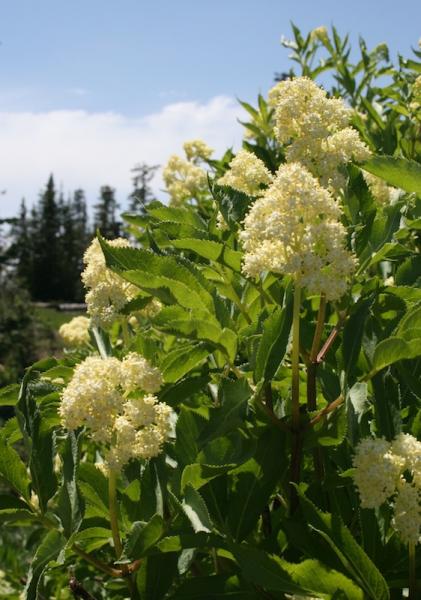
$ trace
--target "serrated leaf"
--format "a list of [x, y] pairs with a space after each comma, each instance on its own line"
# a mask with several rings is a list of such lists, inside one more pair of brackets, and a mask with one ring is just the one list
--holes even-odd
[[259, 600], [262, 598], [261, 594], [255, 591], [251, 585], [247, 585], [244, 581], [240, 583], [237, 576], [217, 575], [210, 576], [200, 576], [188, 579], [182, 583], [178, 589], [169, 598], [169, 600]]
[[11, 384], [7, 386], [0, 389], [0, 406], [13, 406], [17, 403], [18, 399], [20, 386], [17, 384]]
[[123, 247], [117, 248], [109, 245], [103, 239], [99, 238], [108, 266], [116, 271], [127, 280], [151, 293], [162, 288], [169, 290], [179, 304], [188, 308], [197, 308], [213, 314], [214, 308], [212, 297], [206, 287], [206, 281], [192, 263], [187, 267], [188, 262], [172, 256], [161, 256], [143, 249]]
[[30, 497], [30, 493], [29, 489], [30, 485], [30, 479], [25, 465], [14, 448], [8, 445], [5, 439], [0, 434], [0, 477], [25, 499], [29, 501]]
[[206, 230], [206, 225], [197, 213], [197, 210], [192, 210], [186, 207], [172, 207], [161, 204], [161, 205], [155, 205], [152, 207], [148, 207], [147, 212], [148, 214], [158, 220], [165, 221], [171, 221], [182, 224], [188, 224], [198, 229]]
[[58, 514], [62, 523], [64, 533], [68, 537], [79, 528], [83, 515], [83, 499], [78, 488], [77, 479], [77, 471], [79, 460], [79, 439], [74, 432], [68, 432], [62, 456], [63, 462], [63, 475], [62, 484], [58, 494], [57, 514]]
[[389, 600], [389, 588], [381, 573], [356, 541], [337, 513], [330, 514], [321, 511], [309, 500], [305, 496], [302, 490], [298, 489], [301, 504], [305, 518], [309, 526], [323, 537], [338, 557], [351, 579], [360, 586], [371, 600]]
[[209, 422], [200, 435], [199, 442], [202, 445], [231, 431], [235, 430], [238, 426], [242, 424], [246, 416], [248, 401], [251, 395], [251, 389], [246, 379], [239, 379], [235, 381], [227, 380], [222, 381], [219, 392], [221, 406], [213, 409], [210, 413], [210, 417]]
[[202, 257], [212, 261], [218, 261], [237, 272], [241, 272], [241, 267], [242, 253], [231, 249], [222, 243], [214, 241], [183, 238], [171, 241], [173, 246], [180, 249], [190, 250]]
[[271, 380], [275, 375], [284, 357], [286, 351], [292, 323], [292, 303], [290, 298], [284, 308], [277, 308], [266, 320], [263, 325], [263, 334], [259, 346], [256, 359], [256, 364], [254, 376], [255, 382], [259, 381], [263, 378], [267, 381]]
[[182, 505], [183, 510], [190, 522], [195, 532], [204, 532], [209, 533], [212, 531], [213, 527], [207, 507], [202, 497], [197, 490], [196, 490], [190, 485], [186, 485], [184, 493], [184, 499]]
[[165, 530], [165, 524], [161, 515], [155, 514], [148, 523], [134, 522], [127, 538], [124, 548], [124, 555], [130, 559], [138, 559], [144, 556], [146, 552], [162, 538]]
[[412, 359], [421, 356], [421, 340], [418, 339], [407, 341], [399, 337], [390, 337], [380, 342], [375, 348], [373, 358], [373, 372], [377, 372], [398, 361]]
[[[270, 429], [264, 432], [257, 441], [255, 456], [236, 469], [231, 472], [232, 486], [227, 502], [228, 510], [224, 507], [222, 511], [227, 512], [227, 522], [233, 538], [239, 541], [246, 538], [253, 529], [276, 486], [283, 474], [281, 465], [286, 464], [285, 449], [285, 440], [283, 436], [279, 435], [279, 431]], [[276, 455], [277, 459], [273, 460]]]
[[159, 600], [167, 598], [167, 593], [177, 574], [177, 554], [168, 554], [149, 556], [143, 559], [139, 570], [136, 577], [136, 583], [140, 598], [143, 600]]
[[338, 592], [342, 593], [342, 598], [349, 600], [364, 600], [363, 591], [347, 577], [337, 571], [327, 567], [317, 560], [306, 560], [298, 564], [289, 563], [275, 555], [266, 553], [261, 550], [244, 545], [231, 547], [234, 555], [239, 563], [245, 578], [253, 584], [260, 586], [264, 589], [294, 594], [317, 594], [318, 598], [329, 600]]
[[421, 195], [421, 165], [415, 161], [402, 158], [398, 158], [390, 156], [376, 156], [360, 165], [366, 171], [383, 179], [389, 184], [395, 187], [400, 188], [408, 192], [414, 192]]
[[234, 467], [236, 465], [209, 465], [196, 463], [188, 465], [184, 468], [181, 478], [181, 492], [183, 493], [187, 485], [191, 485], [195, 490], [199, 489], [215, 478], [224, 474]]
[[168, 353], [161, 365], [164, 381], [167, 383], [173, 383], [179, 380], [193, 369], [206, 358], [213, 350], [205, 343], [199, 343], [195, 345], [184, 346]]
[[37, 519], [37, 515], [31, 512], [27, 504], [18, 498], [5, 494], [0, 494], [0, 523], [5, 522], [12, 522], [18, 520], [32, 520]]
[[56, 559], [65, 544], [65, 538], [57, 531], [52, 530], [48, 532], [38, 547], [33, 559], [27, 576], [27, 580], [24, 592], [26, 600], [38, 600], [38, 588], [40, 580], [49, 562]]

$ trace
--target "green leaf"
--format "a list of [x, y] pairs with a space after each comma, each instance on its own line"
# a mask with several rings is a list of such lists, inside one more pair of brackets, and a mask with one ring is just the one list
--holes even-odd
[[0, 523], [5, 522], [11, 522], [19, 520], [32, 520], [38, 518], [35, 514], [31, 512], [27, 504], [18, 498], [4, 494], [0, 494]]
[[141, 519], [148, 522], [155, 514], [159, 514], [162, 518], [164, 514], [164, 505], [165, 483], [159, 458], [149, 461], [142, 471], [140, 483], [140, 509]]
[[237, 351], [237, 337], [233, 330], [226, 328], [222, 329], [216, 320], [212, 321], [208, 319], [195, 318], [194, 314], [184, 311], [179, 307], [175, 306], [163, 308], [160, 312], [154, 319], [154, 324], [162, 330], [167, 331], [179, 336], [197, 340], [212, 342], [217, 348], [225, 352], [229, 361], [234, 362]]
[[380, 342], [376, 347], [374, 351], [373, 360], [372, 371], [371, 375], [398, 361], [412, 359], [421, 355], [421, 339], [410, 340], [409, 342], [399, 337], [390, 337]]
[[375, 600], [388, 600], [390, 596], [388, 586], [380, 572], [364, 551], [358, 544], [348, 529], [343, 523], [338, 513], [329, 514], [321, 511], [309, 500], [305, 496], [302, 490], [298, 489], [301, 505], [306, 521], [313, 531], [322, 536], [338, 557], [347, 573], [354, 582], [364, 590], [368, 598]]
[[255, 382], [259, 381], [263, 378], [267, 381], [273, 379], [285, 355], [292, 323], [292, 303], [290, 297], [283, 308], [277, 308], [266, 320], [263, 325], [263, 334], [258, 348], [254, 378]]
[[223, 380], [219, 390], [219, 398], [221, 406], [211, 410], [209, 422], [200, 435], [199, 442], [202, 445], [231, 431], [242, 425], [246, 416], [248, 401], [252, 392], [247, 380], [243, 378], [234, 381], [230, 380]]
[[108, 266], [115, 270], [127, 280], [150, 293], [162, 289], [170, 291], [176, 302], [187, 308], [194, 309], [194, 308], [214, 314], [214, 306], [212, 297], [208, 290], [206, 281], [192, 263], [172, 256], [160, 256], [143, 249], [125, 247], [121, 248], [112, 247], [101, 238], [99, 239]]
[[[16, 413], [23, 436], [26, 449], [29, 456], [29, 465], [31, 476], [31, 484], [39, 499], [40, 508], [43, 514], [46, 510], [48, 501], [55, 494], [57, 487], [57, 479], [54, 469], [54, 456], [55, 452], [54, 429], [58, 424], [56, 419], [52, 420], [44, 417], [42, 402], [36, 400], [29, 381], [33, 375], [32, 368], [27, 371], [22, 381], [18, 404], [16, 406]], [[46, 369], [54, 366], [43, 360], [43, 368]]]
[[285, 454], [285, 438], [280, 435], [278, 430], [269, 429], [261, 433], [257, 441], [255, 456], [230, 473], [233, 484], [228, 497], [227, 506], [222, 508], [223, 514], [227, 514], [228, 525], [234, 539], [240, 541], [248, 536], [255, 526], [262, 512], [282, 475], [282, 464], [286, 469], [287, 460]]
[[183, 493], [188, 484], [197, 490], [213, 479], [224, 474], [228, 471], [233, 468], [233, 465], [209, 465], [196, 463], [188, 465], [184, 468], [181, 479], [181, 490]]
[[54, 530], [48, 532], [38, 547], [33, 559], [27, 576], [27, 580], [24, 592], [26, 600], [39, 600], [38, 590], [41, 579], [46, 568], [51, 561], [55, 560], [65, 544], [65, 539], [59, 532]]
[[363, 169], [383, 179], [389, 184], [395, 187], [400, 188], [408, 192], [414, 192], [421, 196], [421, 165], [414, 161], [401, 158], [397, 158], [390, 156], [376, 156], [360, 165]]
[[171, 241], [173, 246], [180, 249], [191, 250], [200, 256], [209, 260], [219, 262], [229, 267], [237, 272], [241, 272], [241, 267], [242, 253], [231, 249], [225, 245], [219, 242], [208, 240], [203, 240], [183, 238]]
[[421, 327], [421, 306], [416, 306], [405, 315], [400, 322], [395, 335], [403, 337], [408, 341], [410, 341], [410, 339], [414, 339], [421, 336], [413, 334], [418, 330], [418, 334]]
[[72, 537], [72, 541], [82, 546], [86, 552], [90, 553], [103, 547], [106, 545], [111, 545], [112, 539], [112, 534], [110, 530], [104, 527], [90, 527], [78, 532]]
[[317, 594], [318, 598], [329, 600], [336, 594], [341, 593], [337, 597], [349, 600], [364, 600], [363, 591], [348, 578], [341, 573], [325, 566], [317, 560], [306, 560], [298, 564], [289, 563], [275, 555], [268, 554], [259, 549], [244, 545], [232, 547], [233, 553], [241, 567], [244, 577], [252, 583], [265, 589], [295, 594]]
[[210, 533], [213, 527], [207, 507], [202, 497], [197, 490], [194, 489], [191, 485], [187, 485], [184, 492], [184, 499], [182, 505], [183, 510], [190, 522], [195, 532], [205, 532]]
[[[397, 286], [408, 286], [415, 285], [419, 288], [421, 281], [421, 255], [415, 255], [404, 260], [397, 268], [395, 278], [395, 282]], [[419, 293], [419, 289], [417, 290]]]
[[23, 462], [16, 451], [12, 447], [8, 445], [5, 439], [0, 434], [0, 477], [3, 479], [26, 500], [30, 500], [30, 493], [29, 489], [30, 485], [30, 481], [25, 464]]
[[164, 381], [167, 383], [171, 383], [176, 382], [202, 362], [212, 351], [206, 343], [202, 342], [194, 345], [193, 344], [176, 349], [168, 353], [161, 365]]
[[185, 207], [181, 208], [162, 205], [155, 205], [152, 207], [148, 207], [147, 214], [158, 220], [165, 221], [170, 221], [182, 224], [188, 224], [198, 229], [206, 230], [206, 223], [201, 219], [196, 210]]
[[58, 494], [57, 514], [58, 514], [62, 523], [64, 533], [68, 537], [79, 528], [82, 520], [84, 506], [83, 499], [79, 491], [77, 483], [77, 471], [79, 460], [79, 445], [80, 435], [77, 437], [74, 432], [68, 432], [62, 456], [63, 462], [63, 478], [61, 487]]
[[361, 348], [365, 324], [369, 314], [369, 310], [372, 304], [372, 298], [362, 301], [346, 322], [343, 334], [343, 354], [344, 364], [347, 374], [353, 373], [356, 371], [356, 367]]
[[86, 507], [89, 511], [91, 516], [97, 516], [109, 518], [109, 501], [107, 480], [105, 477], [95, 465], [85, 462], [81, 462], [78, 467], [77, 474], [78, 482], [78, 486], [86, 503]]
[[200, 576], [189, 579], [183, 582], [179, 588], [169, 598], [169, 600], [244, 600], [260, 600], [262, 596], [250, 586], [242, 582], [240, 586], [237, 576], [217, 575], [210, 576]]
[[156, 513], [148, 523], [137, 522], [133, 523], [132, 528], [127, 537], [127, 540], [124, 549], [124, 555], [130, 559], [138, 559], [144, 556], [146, 552], [162, 538], [165, 530], [165, 525], [163, 517]]
[[160, 600], [167, 597], [166, 595], [177, 574], [177, 554], [173, 553], [161, 555], [149, 556], [143, 559], [141, 566], [137, 574], [136, 582], [139, 595], [142, 600]]
[[18, 399], [20, 386], [17, 384], [11, 384], [7, 386], [0, 389], [0, 406], [13, 406], [17, 403]]
[[345, 437], [347, 430], [347, 417], [345, 405], [342, 405], [331, 413], [327, 415], [316, 424], [306, 435], [304, 444], [306, 448], [311, 448], [319, 446], [337, 446], [341, 444]]

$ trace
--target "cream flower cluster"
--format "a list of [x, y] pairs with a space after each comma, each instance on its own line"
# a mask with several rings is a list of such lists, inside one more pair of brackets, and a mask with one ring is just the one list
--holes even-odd
[[196, 139], [194, 140], [187, 141], [183, 144], [183, 148], [186, 155], [188, 161], [194, 162], [204, 160], [209, 160], [213, 153], [213, 149], [209, 147], [206, 143], [201, 140]]
[[[87, 306], [87, 311], [91, 318], [92, 324], [106, 327], [110, 325], [117, 315], [119, 310], [129, 301], [137, 295], [137, 288], [123, 279], [106, 267], [105, 259], [99, 241], [95, 238], [84, 254], [84, 260], [85, 268], [82, 274], [82, 280], [85, 286], [88, 290], [85, 299]], [[126, 247], [130, 246], [129, 241], [123, 238], [118, 238], [107, 242], [114, 247]]]
[[167, 191], [170, 196], [170, 203], [173, 205], [181, 205], [186, 201], [195, 197], [206, 189], [207, 183], [207, 172], [197, 164], [202, 160], [207, 160], [211, 155], [213, 151], [203, 142], [199, 140], [193, 140], [184, 144], [184, 149], [187, 160], [184, 159], [177, 155], [172, 155], [163, 171], [163, 177]]
[[243, 269], [248, 276], [256, 276], [265, 271], [294, 275], [301, 286], [306, 287], [311, 294], [325, 293], [328, 300], [336, 300], [342, 296], [347, 286], [346, 278], [351, 274], [354, 268], [354, 259], [345, 247], [346, 231], [339, 221], [341, 210], [328, 190], [322, 187], [314, 176], [299, 163], [282, 164], [272, 183], [262, 196], [256, 200], [244, 221], [244, 228], [240, 235], [245, 253]]
[[357, 131], [348, 126], [352, 112], [340, 99], [328, 98], [326, 92], [310, 79], [306, 77], [300, 77], [279, 82], [269, 93], [269, 105], [275, 109], [275, 135], [280, 143], [287, 145], [286, 158], [288, 162], [299, 162], [318, 178], [322, 185], [336, 191], [345, 186], [345, 178], [337, 169], [351, 160], [362, 161], [370, 157], [370, 152], [366, 145], [362, 142]]
[[63, 341], [66, 346], [77, 347], [87, 344], [90, 340], [89, 331], [90, 323], [90, 319], [83, 316], [77, 316], [70, 321], [61, 325], [58, 332]]
[[373, 196], [379, 203], [388, 205], [395, 194], [396, 189], [388, 186], [386, 182], [382, 179], [372, 174], [367, 172], [363, 172], [363, 176]]
[[224, 186], [228, 186], [239, 191], [252, 196], [262, 195], [262, 185], [266, 186], [272, 182], [272, 175], [261, 160], [254, 154], [242, 148], [229, 164], [230, 169], [222, 177], [218, 179], [217, 184]]
[[356, 449], [353, 464], [355, 469], [354, 480], [359, 492], [362, 508], [378, 508], [389, 499], [393, 499], [393, 526], [405, 543], [418, 543], [421, 533], [421, 443], [409, 434], [399, 434], [392, 443], [382, 438], [368, 438], [361, 440]]
[[[71, 431], [83, 426], [88, 429], [93, 440], [106, 446], [105, 461], [110, 468], [120, 468], [132, 458], [150, 458], [159, 454], [170, 430], [170, 422], [171, 408], [164, 403], [159, 403], [153, 393], [158, 391], [162, 384], [162, 377], [160, 371], [149, 364], [147, 360], [135, 353], [130, 353], [121, 361], [114, 357], [102, 358], [91, 355], [75, 368], [72, 379], [62, 393], [59, 411], [63, 426]], [[131, 392], [147, 392], [134, 398], [128, 397]]]
[[412, 99], [409, 105], [410, 110], [414, 113], [421, 119], [421, 74], [416, 79], [413, 84], [412, 91]]

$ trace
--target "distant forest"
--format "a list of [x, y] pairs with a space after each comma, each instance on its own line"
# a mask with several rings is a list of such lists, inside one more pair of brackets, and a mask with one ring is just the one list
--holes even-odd
[[[16, 278], [20, 285], [26, 289], [33, 301], [56, 301], [78, 302], [83, 301], [84, 291], [80, 280], [83, 253], [98, 229], [105, 238], [113, 238], [125, 235], [120, 217], [120, 207], [115, 196], [115, 189], [107, 185], [102, 186], [91, 217], [88, 213], [86, 197], [83, 189], [77, 189], [66, 199], [56, 188], [53, 176], [51, 174], [44, 190], [40, 194], [37, 202], [29, 211], [23, 199], [19, 213], [15, 218], [7, 219], [9, 230], [7, 237], [7, 244], [3, 245], [1, 261], [3, 267], [7, 266], [8, 274]], [[135, 166], [132, 170], [133, 189], [128, 199], [127, 210], [139, 212], [144, 210], [145, 205], [153, 199], [150, 183], [158, 167], [143, 163]]]

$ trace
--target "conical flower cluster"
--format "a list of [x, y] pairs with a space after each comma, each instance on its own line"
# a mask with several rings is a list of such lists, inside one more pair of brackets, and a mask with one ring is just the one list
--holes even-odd
[[262, 195], [262, 186], [267, 186], [272, 180], [272, 175], [261, 160], [254, 154], [243, 149], [241, 149], [229, 164], [229, 170], [219, 179], [217, 183], [222, 186], [228, 186], [236, 190], [252, 196]]
[[195, 198], [206, 190], [207, 184], [207, 173], [199, 164], [201, 161], [209, 159], [213, 151], [205, 143], [200, 140], [193, 140], [184, 143], [184, 149], [187, 160], [177, 155], [172, 155], [163, 171], [163, 177], [167, 191], [170, 196], [170, 204], [177, 206], [182, 204], [190, 199]]
[[[125, 304], [136, 296], [138, 292], [137, 288], [123, 279], [106, 267], [105, 259], [99, 241], [95, 238], [84, 254], [84, 260], [85, 268], [82, 274], [82, 280], [85, 286], [88, 290], [85, 299], [87, 306], [87, 311], [91, 318], [92, 324], [104, 327], [109, 326], [117, 316], [118, 312]], [[129, 240], [122, 238], [118, 238], [108, 242], [111, 246], [118, 247], [130, 247]]]
[[392, 443], [382, 438], [368, 438], [361, 440], [356, 449], [353, 464], [355, 469], [354, 480], [359, 492], [362, 508], [379, 508], [385, 501], [392, 500], [393, 514], [393, 526], [405, 543], [415, 544], [419, 542], [421, 533], [421, 443], [409, 434], [399, 434]]
[[90, 337], [89, 335], [90, 319], [83, 316], [77, 316], [70, 321], [61, 325], [59, 329], [59, 334], [66, 346], [73, 347], [79, 347], [89, 343]]
[[361, 140], [357, 131], [349, 126], [352, 112], [341, 99], [331, 98], [313, 81], [305, 76], [279, 82], [269, 93], [269, 104], [275, 109], [275, 135], [279, 142], [286, 145], [286, 161], [291, 162], [299, 162], [318, 178], [323, 186], [335, 191], [344, 187], [346, 181], [339, 168], [352, 160], [359, 161], [367, 160], [371, 152]]
[[62, 394], [59, 412], [65, 429], [73, 430], [85, 426], [94, 441], [105, 446], [105, 463], [112, 469], [120, 468], [132, 458], [150, 458], [160, 453], [169, 433], [171, 408], [164, 403], [159, 403], [157, 397], [152, 394], [158, 391], [163, 383], [161, 373], [144, 358], [136, 353], [130, 353], [121, 361], [114, 357], [102, 358], [92, 355], [76, 366], [72, 378]]
[[347, 278], [354, 270], [354, 258], [345, 248], [346, 232], [339, 219], [342, 212], [332, 196], [305, 167], [298, 163], [283, 164], [279, 169], [272, 183], [259, 199], [255, 201], [244, 221], [244, 228], [240, 235], [245, 253], [243, 270], [249, 276], [254, 277], [265, 271], [276, 273], [293, 275], [298, 283], [312, 294], [325, 293], [327, 300], [335, 300], [341, 297], [346, 290]]

